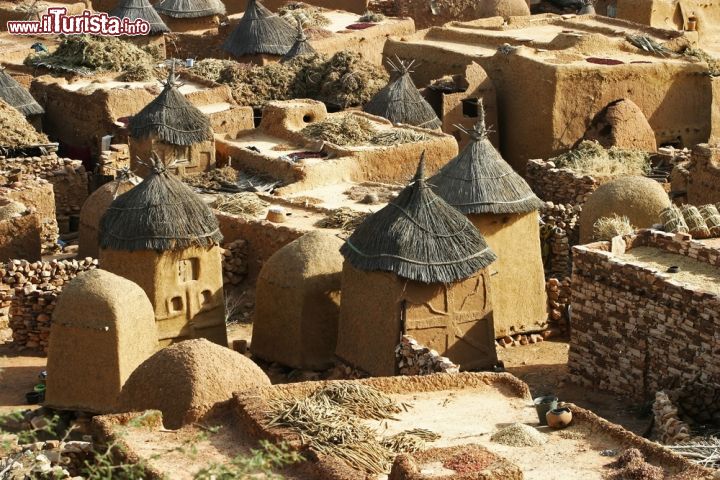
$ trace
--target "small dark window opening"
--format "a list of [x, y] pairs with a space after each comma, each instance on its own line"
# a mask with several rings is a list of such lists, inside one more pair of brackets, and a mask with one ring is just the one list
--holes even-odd
[[262, 115], [263, 111], [262, 108], [253, 108], [253, 114], [254, 126], [255, 128], [259, 127], [260, 124], [262, 119]]
[[307, 114], [303, 116], [303, 122], [306, 123], [310, 123], [315, 121], [315, 119], [314, 115], [310, 114]]
[[462, 100], [462, 108], [463, 116], [473, 118], [479, 117], [479, 107], [478, 98], [469, 98]]

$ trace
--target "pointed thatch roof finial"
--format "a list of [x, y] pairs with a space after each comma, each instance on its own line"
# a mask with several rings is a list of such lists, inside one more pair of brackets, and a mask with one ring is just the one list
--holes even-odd
[[291, 25], [283, 19], [269, 10], [256, 0], [248, 0], [246, 11], [235, 29], [223, 44], [223, 49], [232, 55], [239, 57], [250, 55], [264, 54], [281, 56], [287, 54], [295, 43], [295, 33]]
[[406, 124], [431, 129], [441, 129], [442, 123], [433, 109], [418, 91], [410, 76], [415, 61], [405, 62], [396, 56], [395, 62], [388, 59], [388, 63], [396, 74], [396, 78], [390, 81], [387, 86], [380, 90], [364, 107], [365, 112], [386, 118], [395, 124]]
[[19, 111], [25, 116], [38, 115], [43, 114], [44, 110], [37, 102], [28, 91], [23, 88], [14, 78], [7, 73], [3, 67], [0, 67], [0, 98]]
[[534, 193], [526, 182], [500, 155], [488, 138], [489, 129], [485, 125], [483, 101], [479, 101], [481, 117], [472, 130], [468, 130], [460, 126], [456, 126], [473, 139], [460, 154], [443, 167], [430, 181], [435, 192], [446, 201], [464, 214], [473, 214], [490, 213], [494, 214], [525, 213], [540, 209], [544, 204]]
[[413, 180], [395, 199], [382, 209], [370, 216], [358, 227], [341, 248], [341, 253], [354, 268], [366, 271], [390, 271], [403, 278], [426, 283], [452, 283], [469, 277], [486, 267], [496, 259], [496, 255], [490, 249], [481, 235], [468, 219], [437, 196], [425, 182], [425, 157], [423, 153]]
[[158, 13], [174, 18], [193, 18], [206, 17], [216, 15], [223, 15], [227, 12], [224, 3], [220, 0], [162, 0], [153, 6]]
[[295, 38], [295, 42], [290, 50], [282, 58], [281, 62], [285, 62], [302, 55], [311, 55], [316, 53], [316, 51], [309, 42], [303, 28], [302, 21], [297, 17], [297, 34]]
[[176, 82], [175, 66], [173, 62], [168, 75], [163, 90], [156, 98], [130, 119], [129, 125], [131, 138], [144, 138], [155, 136], [158, 140], [173, 145], [188, 146], [212, 139], [212, 130], [208, 117], [186, 99], [177, 88], [183, 84]]
[[129, 21], [134, 21], [139, 19], [147, 21], [150, 25], [149, 35], [155, 35], [170, 32], [170, 30], [149, 2], [148, 0], [121, 0], [115, 8], [109, 12], [109, 15], [120, 18], [128, 18]]
[[131, 251], [144, 250], [167, 251], [184, 249], [193, 246], [204, 248], [220, 244], [222, 238], [217, 220], [212, 211], [192, 189], [167, 171], [167, 167], [157, 155], [153, 155], [149, 162], [152, 166], [149, 175], [139, 184], [113, 201], [101, 220], [100, 229], [100, 248], [105, 249]]

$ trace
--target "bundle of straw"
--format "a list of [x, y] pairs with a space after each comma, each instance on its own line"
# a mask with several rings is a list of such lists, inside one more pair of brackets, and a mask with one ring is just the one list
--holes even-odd
[[689, 229], [679, 209], [675, 205], [671, 205], [660, 212], [660, 220], [664, 226], [665, 231], [672, 233], [688, 233]]
[[708, 228], [712, 237], [720, 237], [720, 212], [714, 204], [710, 204], [699, 207], [699, 211], [705, 221]]
[[698, 208], [692, 205], [682, 205], [680, 210], [687, 225], [690, 233], [693, 237], [701, 239], [710, 237], [710, 231], [703, 218], [703, 217]]

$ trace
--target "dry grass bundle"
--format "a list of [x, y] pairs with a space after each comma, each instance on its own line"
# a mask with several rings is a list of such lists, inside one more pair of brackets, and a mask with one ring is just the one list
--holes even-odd
[[124, 72], [123, 79], [127, 81], [142, 81], [154, 78], [154, 61], [152, 55], [131, 43], [115, 37], [108, 36], [98, 37], [86, 35], [73, 35], [64, 37], [57, 49], [51, 53], [43, 52], [30, 54], [25, 61], [27, 65], [44, 67], [72, 72], [85, 75], [98, 71]]
[[713, 57], [709, 54], [703, 50], [699, 48], [688, 48], [682, 53], [687, 57], [699, 62], [704, 62], [708, 64], [708, 75], [713, 77], [720, 76], [720, 60]]
[[192, 73], [201, 77], [215, 82], [219, 82], [221, 74], [224, 70], [239, 66], [238, 62], [231, 60], [224, 60], [212, 58], [208, 58], [197, 61], [191, 69]]
[[395, 186], [391, 185], [377, 184], [368, 182], [357, 185], [355, 185], [343, 192], [346, 195], [352, 200], [359, 202], [364, 201], [369, 196], [373, 196], [377, 199], [375, 203], [386, 203], [395, 198], [402, 189], [402, 186]]
[[430, 136], [424, 133], [404, 128], [394, 128], [379, 132], [370, 139], [370, 143], [374, 145], [387, 146], [409, 143], [414, 143], [428, 140]]
[[367, 11], [358, 18], [358, 22], [365, 23], [379, 23], [384, 21], [387, 17], [381, 13], [377, 12]]
[[0, 68], [0, 98], [19, 111], [26, 116], [44, 114], [44, 109], [39, 105], [28, 91], [24, 88], [11, 76], [6, 72], [4, 68]]
[[316, 122], [309, 125], [301, 130], [301, 134], [312, 139], [325, 141], [340, 146], [362, 145], [369, 143], [372, 138], [376, 135], [376, 131], [371, 122], [365, 118], [358, 115], [350, 114], [332, 116], [321, 122]]
[[20, 216], [27, 211], [27, 207], [20, 203], [12, 201], [6, 201], [6, 203], [0, 204], [0, 221], [3, 221]]
[[706, 224], [710, 231], [711, 237], [720, 237], [720, 212], [714, 204], [710, 204], [699, 207], [699, 211], [703, 218]]
[[346, 207], [342, 207], [335, 210], [323, 219], [317, 222], [316, 226], [320, 228], [339, 229], [346, 231], [354, 231], [367, 217], [370, 213], [360, 212]]
[[271, 100], [286, 100], [291, 98], [290, 93], [293, 87], [297, 72], [289, 63], [276, 63], [263, 66], [249, 66], [237, 63], [228, 66], [222, 70], [217, 81], [224, 84], [228, 84], [231, 88], [233, 97], [240, 105], [260, 106]]
[[388, 76], [384, 69], [364, 60], [360, 54], [355, 52], [339, 51], [320, 67], [319, 71], [314, 72], [317, 76], [315, 87], [319, 89], [313, 98], [321, 101], [332, 104], [344, 109], [353, 106], [364, 105], [387, 83]]
[[42, 144], [47, 144], [49, 141], [47, 137], [33, 128], [20, 111], [14, 108], [4, 101], [0, 99], [0, 146], [13, 148], [31, 145]]
[[660, 212], [660, 220], [662, 223], [666, 232], [677, 233], [688, 233], [689, 229], [681, 212], [678, 207], [672, 205]]
[[710, 237], [710, 231], [703, 217], [698, 208], [692, 205], [686, 205], [688, 204], [680, 206], [680, 211], [688, 227], [690, 234], [695, 238], [702, 239]]
[[193, 175], [189, 175], [182, 178], [183, 182], [193, 187], [205, 190], [220, 190], [224, 187], [236, 184], [238, 177], [238, 171], [228, 165], [227, 167], [216, 168], [209, 171]]
[[388, 61], [397, 77], [375, 94], [364, 107], [364, 111], [390, 120], [394, 124], [401, 123], [431, 129], [438, 129], [442, 127], [442, 123], [432, 107], [421, 95], [410, 77], [411, 69], [413, 62], [406, 63], [397, 58], [395, 63]]
[[582, 141], [578, 147], [550, 160], [559, 168], [567, 168], [579, 174], [601, 177], [635, 176], [646, 175], [652, 171], [648, 153], [632, 150], [625, 150], [614, 147], [606, 149], [595, 141]]
[[277, 426], [287, 428], [299, 434], [302, 440], [320, 454], [331, 456], [342, 460], [353, 468], [373, 474], [387, 472], [395, 455], [400, 452], [415, 451], [424, 447], [424, 442], [436, 440], [439, 436], [427, 430], [418, 430], [403, 432], [388, 438], [380, 438], [378, 433], [363, 423], [362, 419], [392, 419], [393, 415], [401, 411], [401, 406], [381, 392], [366, 386], [350, 382], [334, 382], [301, 399], [282, 399], [272, 402], [267, 415], [269, 427]]
[[295, 25], [296, 21], [300, 21], [303, 27], [307, 28], [312, 27], [324, 27], [330, 25], [331, 21], [323, 14], [323, 9], [309, 5], [303, 2], [289, 2], [278, 10], [278, 14], [292, 25]]
[[663, 469], [647, 463], [642, 453], [638, 449], [631, 448], [622, 453], [617, 461], [612, 464], [617, 470], [610, 475], [610, 480], [661, 480], [665, 478]]
[[630, 235], [635, 231], [635, 227], [631, 223], [628, 217], [615, 214], [610, 217], [601, 217], [593, 224], [593, 239], [597, 241], [608, 241], [617, 236]]
[[249, 192], [241, 192], [236, 194], [226, 195], [219, 195], [217, 199], [210, 205], [213, 208], [226, 213], [248, 217], [256, 217], [271, 205], [258, 197], [255, 193]]
[[391, 271], [400, 277], [425, 283], [450, 283], [467, 278], [486, 267], [497, 258], [478, 231], [466, 217], [435, 194], [425, 182], [423, 154], [413, 181], [393, 201], [360, 224], [341, 248], [341, 252], [351, 266], [364, 271]]

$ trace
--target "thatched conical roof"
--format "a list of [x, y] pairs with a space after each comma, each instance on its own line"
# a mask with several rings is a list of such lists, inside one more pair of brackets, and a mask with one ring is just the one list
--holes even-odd
[[365, 112], [386, 118], [395, 124], [401, 123], [429, 129], [441, 129], [442, 123], [433, 109], [420, 93], [410, 77], [411, 69], [414, 62], [406, 63], [398, 58], [395, 62], [387, 61], [395, 72], [396, 78], [392, 80], [371, 99], [364, 107]]
[[226, 9], [224, 3], [220, 0], [162, 0], [153, 6], [158, 13], [174, 18], [194, 18], [217, 15], [222, 15], [226, 13]]
[[178, 90], [179, 83], [175, 81], [174, 64], [163, 89], [159, 95], [139, 112], [131, 118], [129, 123], [130, 135], [135, 138], [145, 138], [154, 136], [159, 140], [172, 145], [188, 146], [212, 139], [212, 131], [209, 118], [188, 101]]
[[26, 116], [43, 114], [44, 110], [37, 102], [28, 91], [23, 88], [19, 83], [6, 72], [4, 68], [0, 68], [0, 98]]
[[169, 32], [170, 30], [160, 17], [157, 12], [147, 0], [121, 0], [116, 7], [109, 12], [109, 16], [114, 16], [120, 18], [127, 18], [131, 21], [139, 19], [147, 21], [150, 25], [149, 35], [154, 35]]
[[435, 192], [451, 205], [464, 214], [494, 213], [492, 214], [525, 213], [540, 209], [544, 204], [533, 192], [525, 180], [506, 162], [488, 139], [484, 119], [484, 110], [480, 101], [480, 121], [473, 130], [465, 132], [472, 137], [472, 142], [467, 145], [460, 154], [443, 167], [429, 182]]
[[290, 50], [285, 54], [281, 60], [281, 62], [289, 61], [296, 57], [304, 55], [311, 55], [316, 53], [316, 51], [309, 42], [307, 37], [304, 32], [301, 20], [297, 18], [297, 33], [295, 38], [295, 42]]
[[295, 42], [295, 31], [289, 23], [269, 10], [256, 0], [248, 0], [246, 11], [235, 29], [226, 40], [223, 46], [224, 50], [237, 57], [259, 54], [284, 55], [289, 52]]
[[99, 239], [101, 248], [126, 251], [147, 250], [166, 251], [184, 249], [193, 246], [206, 247], [220, 243], [222, 239], [217, 219], [212, 211], [192, 189], [167, 171], [166, 167], [158, 158], [154, 158], [150, 174], [138, 185], [115, 199], [101, 219]]
[[354, 268], [367, 271], [390, 271], [401, 277], [425, 283], [451, 283], [468, 277], [492, 263], [497, 258], [479, 232], [467, 218], [432, 192], [424, 178], [424, 153], [413, 182], [385, 207], [369, 217], [358, 227], [341, 248], [341, 253]]

